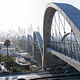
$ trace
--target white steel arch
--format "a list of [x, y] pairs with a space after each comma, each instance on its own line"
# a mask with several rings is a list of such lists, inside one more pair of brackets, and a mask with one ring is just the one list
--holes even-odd
[[49, 4], [48, 4], [46, 9], [44, 17], [43, 30], [43, 41], [44, 45], [43, 54], [44, 52], [43, 61], [43, 66], [45, 69], [48, 65], [48, 61], [47, 58], [48, 60], [47, 53], [47, 49], [50, 44], [49, 41], [50, 43], [50, 33], [51, 35], [50, 31], [51, 33], [51, 28], [52, 20], [56, 11], [59, 11], [61, 13], [68, 23], [73, 31], [74, 33], [75, 31], [75, 36], [77, 37], [79, 44], [80, 42], [80, 21], [79, 23], [80, 19], [80, 11], [76, 8], [71, 5], [63, 3], [51, 3]]

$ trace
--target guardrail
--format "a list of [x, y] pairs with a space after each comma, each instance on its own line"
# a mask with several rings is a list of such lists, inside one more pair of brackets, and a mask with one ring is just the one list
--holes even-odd
[[78, 44], [75, 42], [63, 42], [55, 41], [51, 41], [50, 44], [50, 48], [51, 48], [67, 56], [80, 62], [80, 44]]

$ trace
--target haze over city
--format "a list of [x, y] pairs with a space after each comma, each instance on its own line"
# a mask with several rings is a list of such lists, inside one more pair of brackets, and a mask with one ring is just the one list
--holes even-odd
[[0, 0], [0, 80], [74, 80], [80, 80], [80, 0], [34, 0]]
[[38, 25], [41, 29], [43, 25], [43, 21], [44, 11], [46, 7], [47, 3], [49, 3], [53, 1], [54, 2], [60, 2], [64, 3], [62, 2], [66, 3], [65, 2], [67, 3], [74, 4], [74, 6], [77, 6], [75, 7], [80, 8], [80, 4], [79, 6], [80, 1], [78, 0], [74, 1], [76, 0], [70, 0], [72, 1], [66, 0], [0, 0], [0, 31], [4, 31], [6, 32], [11, 29], [15, 30], [16, 32], [18, 28], [18, 27], [22, 27], [22, 28], [26, 29], [26, 32], [31, 25], [32, 25], [33, 29], [37, 28], [35, 29], [37, 29]]

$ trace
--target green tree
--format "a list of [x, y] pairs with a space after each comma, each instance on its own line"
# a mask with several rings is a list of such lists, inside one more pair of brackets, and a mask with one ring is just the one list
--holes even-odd
[[2, 54], [0, 54], [0, 63], [2, 60]]
[[8, 48], [10, 45], [10, 40], [6, 40], [5, 42], [4, 40], [4, 44], [7, 48], [7, 59], [9, 55], [8, 52]]

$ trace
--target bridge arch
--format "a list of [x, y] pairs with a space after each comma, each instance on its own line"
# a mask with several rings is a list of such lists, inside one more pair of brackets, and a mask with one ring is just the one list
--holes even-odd
[[43, 41], [41, 36], [39, 32], [34, 32], [33, 35], [33, 40], [34, 38], [33, 42], [34, 40], [33, 45], [34, 45], [33, 49], [34, 47], [33, 51], [34, 55], [34, 59], [37, 61], [40, 66], [42, 66], [42, 62], [43, 50], [43, 46], [42, 48]]
[[48, 58], [46, 54], [47, 54], [47, 49], [50, 44], [50, 40], [51, 30], [52, 20], [56, 11], [59, 11], [61, 13], [68, 23], [73, 31], [74, 33], [75, 31], [75, 36], [77, 37], [79, 44], [80, 42], [80, 21], [79, 23], [80, 19], [80, 11], [76, 8], [71, 5], [63, 3], [52, 3], [48, 4], [48, 5], [46, 9], [44, 17], [43, 30], [43, 41], [44, 45], [43, 52], [44, 53], [43, 58], [43, 66], [44, 68], [48, 67]]

